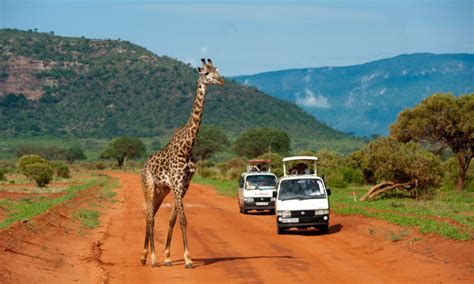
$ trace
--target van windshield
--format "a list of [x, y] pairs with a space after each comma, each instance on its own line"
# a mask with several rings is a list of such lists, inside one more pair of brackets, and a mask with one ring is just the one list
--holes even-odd
[[248, 176], [246, 180], [248, 185], [248, 189], [271, 189], [276, 187], [276, 179], [274, 176], [266, 175], [251, 175], [253, 176]]
[[323, 185], [321, 180], [317, 179], [295, 179], [293, 180], [285, 180], [281, 181], [279, 193], [279, 200], [302, 199], [323, 199], [327, 197], [323, 189]]

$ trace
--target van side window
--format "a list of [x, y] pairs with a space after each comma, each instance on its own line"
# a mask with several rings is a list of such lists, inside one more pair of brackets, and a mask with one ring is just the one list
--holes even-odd
[[244, 178], [242, 177], [240, 177], [239, 183], [239, 187], [243, 188], [244, 186]]

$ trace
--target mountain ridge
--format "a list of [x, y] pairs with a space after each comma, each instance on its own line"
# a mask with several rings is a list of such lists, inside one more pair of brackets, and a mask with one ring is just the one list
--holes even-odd
[[376, 134], [386, 135], [388, 131], [388, 125], [395, 121], [397, 113], [407, 107], [411, 107], [433, 93], [444, 92], [452, 92], [458, 95], [474, 91], [474, 54], [465, 53], [455, 54], [445, 54], [417, 53], [415, 54], [405, 54], [361, 64], [348, 66], [305, 68], [279, 70], [249, 75], [233, 77], [237, 81], [257, 88], [276, 97], [294, 102], [320, 120], [341, 131], [352, 133], [362, 136], [369, 136]]

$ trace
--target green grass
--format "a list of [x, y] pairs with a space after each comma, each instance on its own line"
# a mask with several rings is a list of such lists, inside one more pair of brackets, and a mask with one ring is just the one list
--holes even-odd
[[192, 182], [200, 184], [207, 185], [214, 187], [218, 193], [224, 196], [232, 197], [236, 197], [238, 193], [238, 185], [237, 181], [224, 181], [207, 178], [204, 178], [198, 175], [195, 175], [192, 180]]
[[457, 193], [452, 191], [440, 191], [435, 198], [431, 200], [422, 200], [418, 201], [410, 198], [400, 197], [381, 198], [377, 200], [362, 202], [353, 200], [352, 192], [355, 192], [358, 198], [368, 191], [368, 187], [351, 187], [346, 189], [338, 189], [336, 188], [332, 190], [331, 201], [332, 208], [337, 214], [359, 215], [382, 220], [404, 227], [417, 227], [422, 234], [433, 233], [449, 239], [462, 240], [468, 240], [472, 239], [471, 233], [474, 228], [474, 219], [471, 215], [474, 207], [474, 193], [470, 192]]
[[80, 221], [82, 226], [83, 226], [90, 229], [96, 228], [99, 224], [99, 220], [100, 214], [98, 211], [94, 210], [85, 209], [81, 209], [74, 214], [74, 218]]
[[0, 202], [0, 206], [4, 208], [9, 212], [6, 219], [0, 222], [0, 229], [4, 228], [17, 221], [30, 219], [37, 215], [44, 213], [50, 208], [56, 205], [71, 199], [75, 197], [77, 193], [83, 190], [97, 186], [106, 187], [113, 185], [109, 185], [110, 181], [110, 177], [99, 175], [97, 177], [83, 184], [71, 186], [65, 190], [64, 195], [56, 198], [52, 198], [41, 196], [42, 197], [35, 196], [28, 198], [24, 198], [16, 201], [10, 200], [3, 200]]

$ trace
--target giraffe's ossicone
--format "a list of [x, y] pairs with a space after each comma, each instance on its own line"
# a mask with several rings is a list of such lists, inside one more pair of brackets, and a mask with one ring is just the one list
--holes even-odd
[[192, 177], [195, 171], [194, 165], [192, 161], [192, 148], [200, 126], [204, 104], [206, 89], [208, 85], [224, 85], [224, 81], [210, 59], [206, 60], [202, 59], [203, 67], [198, 69], [199, 77], [191, 115], [189, 119], [185, 125], [177, 129], [170, 141], [163, 149], [150, 156], [145, 163], [141, 173], [141, 180], [147, 209], [146, 214], [146, 228], [144, 248], [141, 258], [141, 263], [146, 264], [148, 249], [150, 245], [152, 266], [158, 266], [154, 245], [154, 217], [166, 195], [171, 192], [174, 199], [171, 214], [169, 220], [169, 227], [166, 241], [164, 266], [171, 266], [170, 251], [170, 247], [173, 229], [178, 217], [183, 237], [185, 266], [187, 268], [193, 268], [192, 262], [188, 248], [187, 235], [186, 229], [187, 223], [183, 203], [183, 199], [188, 189]]

